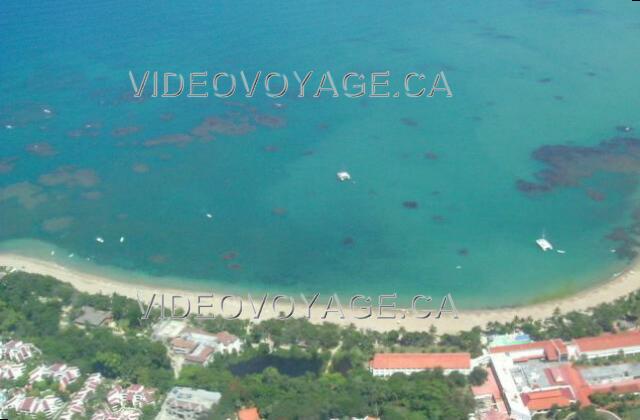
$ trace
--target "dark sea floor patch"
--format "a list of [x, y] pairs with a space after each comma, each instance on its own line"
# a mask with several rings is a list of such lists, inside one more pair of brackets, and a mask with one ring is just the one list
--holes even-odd
[[346, 237], [342, 240], [342, 244], [346, 246], [350, 246], [354, 244], [355, 242], [354, 238], [352, 237]]
[[234, 260], [238, 257], [238, 253], [234, 251], [229, 251], [227, 252], [226, 252], [220, 257], [224, 260], [229, 261]]
[[3, 174], [11, 172], [14, 168], [15, 166], [15, 162], [19, 159], [15, 157], [10, 157], [12, 158], [4, 158], [0, 159], [0, 174]]
[[144, 173], [148, 173], [150, 169], [149, 166], [143, 163], [137, 163], [132, 166], [132, 170], [136, 173], [140, 173], [140, 174]]
[[417, 201], [405, 201], [402, 203], [403, 207], [404, 207], [408, 209], [416, 209], [420, 206], [419, 205]]
[[66, 230], [70, 226], [73, 221], [73, 217], [56, 217], [58, 218], [53, 218], [45, 220], [42, 225], [43, 230], [48, 233], [57, 233]]
[[117, 128], [112, 131], [112, 136], [117, 137], [122, 137], [130, 135], [138, 132], [142, 129], [141, 128], [140, 126], [130, 126], [126, 127], [123, 127]]
[[39, 205], [48, 201], [48, 195], [44, 192], [42, 187], [33, 184], [29, 182], [22, 182], [13, 184], [0, 189], [0, 202], [13, 199], [16, 199], [21, 206], [30, 211]]
[[2, 106], [0, 109], [0, 122], [2, 126], [23, 127], [34, 124], [40, 124], [52, 118], [54, 114], [50, 107], [39, 103], [28, 102], [26, 103], [20, 103]]
[[402, 118], [401, 121], [404, 125], [411, 127], [416, 127], [418, 124], [418, 122], [410, 118]]
[[168, 135], [165, 135], [144, 141], [143, 145], [148, 148], [169, 145], [184, 146], [192, 141], [192, 137], [186, 134], [172, 134]]
[[38, 180], [40, 184], [47, 186], [55, 186], [62, 185], [68, 187], [83, 187], [85, 188], [97, 185], [100, 181], [95, 171], [88, 169], [77, 169], [72, 166], [64, 166], [55, 170], [54, 172], [41, 175]]
[[519, 190], [526, 193], [548, 192], [560, 187], [578, 187], [583, 180], [592, 176], [599, 171], [622, 174], [640, 174], [640, 139], [632, 138], [616, 137], [602, 142], [596, 146], [552, 145], [545, 145], [535, 150], [532, 155], [534, 159], [548, 166], [534, 175], [536, 182], [519, 179], [516, 184]]
[[[558, 188], [571, 187], [584, 189], [588, 197], [593, 201], [600, 202], [606, 199], [605, 192], [583, 185], [585, 181], [598, 173], [608, 173], [629, 176], [635, 191], [638, 183], [637, 177], [640, 173], [640, 139], [627, 137], [615, 137], [601, 142], [595, 146], [555, 145], [546, 145], [539, 148], [532, 153], [533, 158], [545, 164], [546, 168], [534, 174], [535, 182], [520, 179], [516, 183], [517, 188], [521, 191], [528, 194], [539, 194], [553, 191]], [[640, 242], [640, 206], [633, 211], [633, 222], [630, 226], [615, 228], [606, 238], [617, 245], [610, 250], [616, 253], [619, 258], [632, 259], [637, 256]]]
[[67, 136], [74, 139], [87, 138], [94, 138], [100, 136], [101, 132], [102, 124], [98, 122], [86, 122], [83, 127], [72, 130], [67, 133]]
[[102, 192], [98, 191], [89, 191], [82, 193], [82, 197], [86, 200], [88, 200], [93, 201], [101, 199], [103, 195]]
[[57, 152], [53, 146], [48, 143], [44, 142], [34, 143], [27, 145], [26, 151], [31, 154], [42, 157], [54, 156]]
[[631, 126], [623, 125], [619, 125], [615, 127], [618, 132], [629, 133], [633, 131], [633, 129]]

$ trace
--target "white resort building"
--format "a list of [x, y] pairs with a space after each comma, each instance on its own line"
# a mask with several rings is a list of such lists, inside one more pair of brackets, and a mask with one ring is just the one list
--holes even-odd
[[198, 419], [205, 413], [211, 410], [213, 406], [218, 404], [221, 398], [221, 393], [183, 387], [174, 387], [168, 394], [163, 405], [160, 413], [156, 420], [189, 419]]
[[469, 374], [472, 368], [470, 353], [377, 353], [374, 357], [369, 366], [371, 373], [375, 376], [390, 376], [396, 373], [410, 374], [427, 370], [442, 369], [445, 374], [453, 372], [458, 372], [464, 374]]

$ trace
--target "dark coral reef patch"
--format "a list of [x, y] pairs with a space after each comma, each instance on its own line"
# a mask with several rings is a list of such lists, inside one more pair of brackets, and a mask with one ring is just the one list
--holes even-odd
[[44, 142], [36, 143], [27, 145], [26, 150], [29, 153], [34, 155], [43, 157], [52, 156], [58, 153], [55, 148], [48, 143]]
[[561, 187], [578, 187], [584, 179], [588, 178], [598, 172], [604, 172], [624, 174], [640, 174], [640, 138], [615, 137], [604, 141], [595, 146], [555, 145], [544, 145], [533, 152], [532, 157], [536, 160], [545, 164], [546, 168], [538, 172], [534, 176], [536, 181], [518, 180], [516, 185], [519, 190], [526, 193], [546, 192]]
[[416, 209], [420, 206], [419, 205], [417, 201], [408, 200], [410, 201], [405, 201], [402, 203], [403, 207], [407, 208], [408, 209]]
[[[608, 173], [631, 177], [635, 186], [637, 182], [636, 176], [640, 174], [640, 139], [628, 137], [616, 137], [603, 141], [594, 146], [556, 145], [547, 145], [539, 148], [533, 152], [533, 158], [544, 164], [546, 168], [534, 174], [535, 181], [518, 180], [516, 185], [519, 190], [527, 194], [548, 192], [558, 188], [567, 187], [583, 188], [590, 199], [597, 202], [603, 201], [607, 198], [604, 192], [589, 187], [585, 181], [598, 173]], [[616, 228], [605, 238], [615, 243], [615, 247], [611, 250], [621, 259], [632, 259], [637, 256], [640, 245], [640, 207], [634, 211], [632, 223], [628, 226]]]

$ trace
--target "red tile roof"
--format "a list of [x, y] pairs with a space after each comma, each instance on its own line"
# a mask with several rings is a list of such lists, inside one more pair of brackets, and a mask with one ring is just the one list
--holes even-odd
[[546, 410], [551, 409], [554, 405], [560, 407], [565, 407], [570, 405], [573, 399], [573, 396], [568, 388], [559, 388], [555, 389], [542, 391], [536, 391], [522, 394], [523, 401], [528, 408], [533, 411]]
[[590, 388], [593, 393], [635, 393], [640, 392], [640, 380], [636, 379], [620, 382], [606, 384], [594, 385]]
[[258, 410], [254, 407], [255, 408], [246, 408], [239, 410], [237, 414], [238, 420], [258, 420], [260, 419]]
[[191, 362], [203, 364], [207, 361], [209, 357], [214, 351], [214, 349], [208, 346], [200, 345], [191, 353], [185, 356], [185, 360], [187, 360]]
[[577, 400], [580, 402], [582, 407], [588, 406], [591, 404], [589, 396], [592, 392], [590, 387], [581, 375], [580, 371], [570, 364], [566, 364], [557, 368], [562, 376], [564, 382], [570, 385], [573, 390]]
[[192, 341], [191, 341], [178, 337], [175, 338], [171, 340], [171, 345], [176, 348], [184, 349], [188, 351], [191, 351], [196, 348], [198, 344]]
[[471, 365], [470, 353], [377, 353], [369, 364], [372, 369], [433, 369], [437, 368], [450, 369], [470, 369]]
[[580, 350], [582, 352], [608, 350], [636, 346], [640, 346], [640, 331], [629, 331], [616, 334], [605, 334], [595, 337], [587, 337], [573, 340]]
[[492, 369], [488, 368], [484, 369], [487, 373], [487, 379], [484, 384], [477, 386], [473, 386], [471, 387], [473, 395], [477, 397], [485, 395], [491, 394], [496, 401], [501, 400], [502, 398], [501, 392], [498, 384]]
[[225, 345], [229, 345], [233, 343], [237, 340], [238, 340], [238, 337], [225, 331], [223, 331], [215, 335], [219, 341]]

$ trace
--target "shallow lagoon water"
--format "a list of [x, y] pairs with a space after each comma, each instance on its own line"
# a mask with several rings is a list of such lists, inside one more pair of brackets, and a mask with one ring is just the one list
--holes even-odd
[[[382, 0], [346, 7], [315, 1], [276, 9], [275, 4], [198, 1], [185, 5], [157, 1], [152, 8], [142, 2], [79, 2], [24, 4], [9, 0], [0, 13], [0, 54], [5, 58], [0, 69], [0, 128], [0, 161], [0, 237], [4, 248], [66, 263], [71, 252], [87, 268], [128, 270], [230, 290], [356, 294], [398, 293], [402, 296], [452, 293], [460, 307], [504, 306], [581, 290], [620, 271], [628, 261], [611, 252], [618, 245], [606, 237], [617, 228], [630, 226], [637, 196], [635, 172], [600, 171], [576, 184], [533, 195], [517, 189], [518, 180], [536, 181], [535, 174], [548, 167], [531, 155], [543, 145], [596, 147], [601, 141], [619, 136], [633, 138], [635, 132], [621, 132], [616, 126], [639, 127], [637, 84], [640, 61], [633, 53], [640, 31], [640, 19], [634, 3], [530, 1], [444, 4], [409, 1], [400, 8]], [[132, 99], [128, 70], [137, 71], [299, 71], [366, 72], [390, 70], [393, 74], [445, 71], [455, 97], [379, 99], [284, 98], [277, 102], [262, 95], [251, 99]], [[543, 233], [567, 254], [542, 253], [533, 242]], [[337, 183], [335, 173], [348, 169], [354, 182]], [[220, 119], [204, 136], [198, 129], [210, 118]]]

